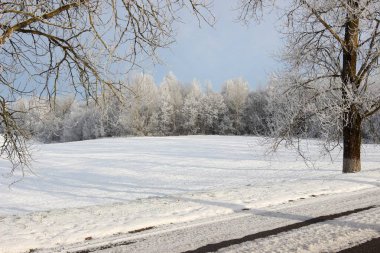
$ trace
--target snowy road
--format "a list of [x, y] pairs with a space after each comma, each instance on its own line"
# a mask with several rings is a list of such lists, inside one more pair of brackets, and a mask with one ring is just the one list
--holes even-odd
[[314, 198], [294, 200], [284, 204], [266, 208], [261, 210], [243, 210], [227, 215], [181, 224], [161, 226], [136, 233], [120, 235], [91, 241], [81, 244], [47, 250], [42, 252], [56, 251], [61, 252], [156, 252], [184, 252], [189, 253], [216, 252], [335, 252], [380, 236], [380, 188], [373, 188], [350, 193], [343, 193], [331, 195], [319, 196]]

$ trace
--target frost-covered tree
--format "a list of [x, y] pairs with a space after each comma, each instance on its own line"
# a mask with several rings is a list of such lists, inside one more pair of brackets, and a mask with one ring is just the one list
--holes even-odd
[[228, 110], [223, 97], [221, 94], [212, 92], [213, 91], [208, 91], [206, 95], [203, 98], [201, 102], [201, 111], [200, 115], [201, 121], [200, 120], [201, 129], [201, 133], [206, 134], [227, 134], [232, 132], [232, 125], [228, 116]]
[[154, 81], [154, 78], [150, 75], [144, 74], [133, 77], [128, 88], [132, 91], [128, 99], [128, 104], [130, 105], [128, 109], [129, 121], [130, 127], [133, 133], [137, 135], [151, 135], [155, 133], [151, 132], [157, 128], [157, 115], [159, 103], [158, 99], [159, 97], [158, 89]]
[[172, 24], [178, 18], [177, 14], [182, 8], [190, 9], [198, 18], [209, 22], [212, 17], [208, 11], [208, 1], [182, 0], [137, 0], [131, 1], [113, 0], [14, 0], [12, 1], [0, 1], [0, 126], [2, 138], [0, 145], [0, 155], [11, 161], [14, 166], [12, 171], [27, 164], [29, 159], [25, 141], [27, 134], [17, 123], [13, 103], [21, 97], [35, 92], [52, 100], [56, 98], [60, 91], [76, 93], [80, 93], [85, 98], [97, 98], [105, 86], [112, 91], [115, 96], [119, 96], [120, 81], [123, 76], [142, 56], [155, 57], [158, 48], [166, 47], [174, 40]]
[[182, 109], [183, 126], [182, 127], [186, 134], [195, 134], [199, 133], [200, 129], [200, 116], [202, 112], [202, 97], [203, 95], [199, 85], [198, 81], [194, 80], [191, 85], [189, 93], [186, 95]]
[[246, 132], [249, 134], [260, 135], [265, 136], [263, 135], [268, 135], [269, 131], [268, 126], [268, 121], [269, 115], [267, 105], [268, 107], [268, 97], [266, 91], [256, 91], [254, 92], [250, 92], [247, 98], [247, 102], [244, 111], [243, 121], [246, 128]]
[[[332, 137], [336, 144], [343, 142], [343, 173], [361, 171], [361, 162], [360, 158], [362, 122], [377, 113], [380, 109], [379, 59], [380, 53], [380, 0], [349, 0], [345, 1], [335, 0], [293, 0], [286, 3], [281, 2], [280, 13], [285, 20], [283, 30], [287, 38], [287, 47], [283, 58], [288, 63], [285, 78], [279, 81], [287, 87], [283, 91], [285, 97], [291, 100], [295, 97], [301, 99], [299, 104], [283, 103], [284, 108], [289, 108], [288, 121], [288, 125], [277, 124], [280, 127], [275, 136], [278, 141], [286, 140], [290, 143], [294, 136], [287, 134], [292, 132], [291, 127], [302, 121], [304, 117], [315, 116], [325, 131], [324, 135]], [[272, 6], [278, 1], [272, 0], [240, 0], [241, 19], [247, 21], [261, 17], [263, 6]], [[332, 133], [327, 132], [332, 129]]]
[[173, 133], [174, 129], [174, 124], [175, 112], [173, 104], [171, 103], [171, 99], [170, 95], [161, 89], [160, 90], [160, 99], [158, 117], [158, 128], [160, 132], [161, 135], [168, 135]]
[[[291, 83], [290, 80], [286, 80], [272, 77], [270, 85], [267, 92], [268, 94], [267, 103], [267, 112], [270, 116], [268, 119], [268, 129], [274, 137], [286, 136], [289, 140], [285, 138], [284, 141], [286, 141], [288, 145], [293, 146], [292, 138], [298, 139], [311, 137], [310, 134], [310, 126], [315, 126], [323, 122], [318, 122], [318, 117], [312, 112], [319, 106], [313, 98], [313, 94], [309, 92], [303, 91], [288, 93], [289, 85], [285, 84], [287, 82]], [[329, 117], [325, 122], [329, 124], [324, 125], [326, 135], [324, 137], [326, 140], [335, 139], [338, 132], [340, 122], [339, 117]], [[327, 145], [325, 149], [329, 149]], [[330, 109], [335, 110], [335, 107]], [[294, 142], [298, 145], [299, 142]]]
[[24, 99], [17, 102], [15, 109], [18, 113], [17, 115], [18, 125], [37, 140], [45, 143], [58, 142], [62, 141], [62, 137], [65, 119], [67, 115], [71, 113], [72, 105], [75, 100], [71, 97], [59, 97], [52, 106], [51, 101], [43, 100], [36, 97], [33, 97], [29, 100]]
[[225, 102], [228, 108], [230, 117], [235, 134], [240, 134], [244, 132], [244, 125], [243, 118], [244, 108], [246, 104], [249, 91], [248, 82], [241, 78], [237, 78], [239, 79], [235, 79], [227, 80], [223, 86], [222, 91], [223, 97], [224, 95]]
[[105, 136], [103, 124], [101, 114], [99, 107], [92, 105], [81, 105], [77, 104], [74, 104], [70, 114], [65, 118], [62, 137], [62, 141], [78, 141], [92, 139], [100, 138]]
[[180, 83], [177, 79], [173, 73], [169, 73], [164, 79], [160, 86], [159, 90], [160, 96], [160, 104], [159, 119], [160, 117], [159, 124], [162, 131], [162, 134], [166, 135], [170, 133], [174, 134], [178, 132], [179, 128], [182, 124], [181, 111], [183, 104], [183, 89]]
[[[99, 107], [96, 109], [100, 112], [100, 116], [102, 123], [105, 137], [119, 136], [126, 135], [130, 133], [128, 122], [126, 118], [127, 111], [128, 109], [124, 101], [119, 99], [114, 95], [112, 91], [106, 89], [102, 91], [101, 98], [97, 100], [97, 104], [86, 104], [90, 107], [92, 106]], [[126, 88], [120, 91], [127, 99], [126, 92], [127, 94]]]

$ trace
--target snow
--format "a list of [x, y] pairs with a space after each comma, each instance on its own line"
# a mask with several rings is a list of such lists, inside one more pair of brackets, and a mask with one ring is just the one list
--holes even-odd
[[[301, 199], [311, 199], [315, 196], [324, 196], [375, 189], [380, 186], [380, 147], [372, 145], [363, 145], [363, 173], [342, 175], [341, 170], [341, 154], [337, 152], [332, 157], [335, 162], [331, 163], [330, 159], [316, 157], [315, 167], [307, 167], [304, 162], [296, 153], [283, 149], [271, 156], [265, 153], [266, 149], [262, 144], [263, 139], [254, 137], [214, 136], [186, 136], [184, 137], [145, 137], [101, 139], [89, 141], [40, 145], [35, 148], [34, 155], [33, 173], [20, 182], [8, 187], [14, 178], [0, 177], [0, 252], [22, 252], [34, 248], [44, 248], [83, 242], [85, 237], [102, 238], [151, 226], [186, 222], [231, 214], [244, 208], [264, 209]], [[307, 147], [311, 154], [317, 154], [318, 141], [310, 141]], [[5, 160], [0, 160], [0, 173], [6, 174], [9, 165]]]
[[[221, 217], [205, 219], [187, 223], [180, 226], [171, 225], [144, 232], [139, 235], [126, 235], [120, 238], [114, 237], [109, 241], [118, 242], [135, 242], [124, 246], [98, 251], [102, 252], [134, 252], [155, 253], [182, 252], [191, 251], [207, 245], [234, 240], [233, 245], [226, 248], [222, 246], [219, 251], [226, 252], [335, 252], [362, 242], [380, 236], [379, 207], [358, 213], [356, 213], [333, 220], [318, 223], [255, 240], [249, 240], [245, 242], [236, 244], [236, 239], [242, 238], [262, 232], [282, 227], [307, 220], [313, 217], [343, 212], [349, 210], [366, 207], [375, 204], [380, 205], [380, 200], [376, 195], [380, 194], [380, 189], [373, 188], [349, 193], [322, 196], [265, 208], [265, 210], [259, 209], [253, 209], [241, 212], [237, 212]], [[72, 252], [86, 247], [92, 249], [100, 242], [95, 241], [87, 245], [74, 245], [66, 249]], [[197, 252], [206, 252], [204, 249]], [[215, 247], [211, 252], [217, 251]]]
[[336, 252], [345, 248], [349, 241], [353, 245], [359, 244], [368, 240], [368, 238], [376, 238], [380, 236], [379, 226], [380, 224], [380, 208], [372, 209], [371, 210], [326, 222], [312, 225], [276, 236], [260, 239], [239, 245], [233, 246], [221, 250], [218, 252], [266, 252], [270, 253], [275, 252]]

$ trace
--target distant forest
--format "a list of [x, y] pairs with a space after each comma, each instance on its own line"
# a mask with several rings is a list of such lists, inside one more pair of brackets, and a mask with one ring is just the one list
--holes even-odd
[[[43, 143], [78, 141], [106, 137], [131, 136], [207, 135], [247, 135], [270, 136], [273, 126], [273, 118], [279, 115], [276, 111], [285, 109], [277, 105], [276, 98], [271, 96], [271, 91], [276, 88], [269, 85], [265, 89], [250, 91], [247, 82], [240, 78], [226, 81], [222, 87], [221, 92], [213, 92], [211, 83], [201, 84], [195, 80], [190, 84], [184, 85], [170, 72], [158, 86], [151, 75], [144, 74], [136, 75], [128, 80], [122, 93], [123, 97], [118, 97], [106, 88], [96, 101], [92, 99], [79, 100], [73, 97], [58, 97], [54, 99], [43, 99], [36, 97], [20, 100], [15, 105], [19, 126], [32, 138]], [[305, 138], [323, 138], [323, 128], [312, 116], [298, 118], [295, 134]], [[379, 143], [380, 117], [379, 113], [363, 124], [362, 134], [364, 142]]]

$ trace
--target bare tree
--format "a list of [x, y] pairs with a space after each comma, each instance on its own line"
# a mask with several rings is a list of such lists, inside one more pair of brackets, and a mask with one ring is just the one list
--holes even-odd
[[32, 94], [38, 94], [53, 101], [59, 92], [69, 93], [74, 92], [86, 98], [96, 98], [102, 89], [110, 90], [118, 97], [122, 84], [120, 77], [141, 60], [148, 57], [156, 59], [156, 49], [168, 46], [174, 40], [172, 24], [177, 19], [180, 10], [186, 8], [193, 12], [200, 21], [212, 22], [213, 17], [208, 10], [208, 1], [204, 0], [13, 0], [15, 1], [0, 1], [0, 128], [2, 136], [0, 155], [10, 160], [14, 166], [12, 172], [27, 165], [30, 159], [26, 143], [28, 135], [17, 123], [17, 113], [12, 106], [19, 98]]
[[[332, 130], [340, 132], [340, 135], [333, 135], [337, 144], [343, 136], [343, 173], [356, 172], [361, 170], [360, 154], [361, 144], [361, 126], [363, 121], [376, 113], [380, 110], [379, 64], [380, 48], [380, 0], [293, 0], [285, 3], [273, 0], [240, 0], [240, 18], [247, 23], [252, 19], [259, 19], [265, 7], [281, 5], [280, 11], [285, 23], [283, 30], [288, 42], [284, 58], [288, 64], [286, 78], [281, 80], [282, 84], [288, 87], [282, 91], [285, 98], [294, 95], [304, 99], [306, 97], [305, 103], [292, 113], [292, 120], [288, 120], [288, 126], [281, 126], [277, 134], [277, 141], [290, 140], [293, 136], [291, 131], [287, 131], [304, 117], [317, 116], [325, 123], [334, 116], [340, 123]], [[315, 106], [305, 106], [313, 102]]]

